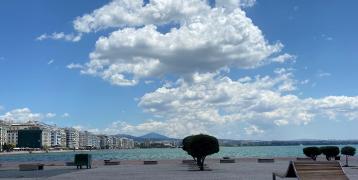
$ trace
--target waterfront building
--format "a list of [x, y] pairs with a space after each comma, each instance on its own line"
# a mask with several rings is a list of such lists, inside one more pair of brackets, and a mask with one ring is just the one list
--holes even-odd
[[51, 130], [52, 126], [36, 121], [27, 121], [29, 122], [18, 124], [10, 124], [7, 130], [7, 143], [12, 144], [13, 144], [17, 147], [20, 147], [24, 145], [22, 144], [18, 145], [19, 138], [18, 134], [19, 130], [29, 130], [40, 129], [41, 131], [41, 139], [38, 141], [41, 142], [41, 147], [50, 147], [51, 145]]
[[0, 120], [0, 151], [3, 151], [3, 146], [7, 141], [7, 136], [8, 124], [3, 121]]
[[109, 139], [107, 135], [98, 135], [100, 142], [100, 149], [109, 149]]
[[21, 130], [25, 129], [36, 126], [33, 123], [29, 122], [26, 123], [18, 124], [13, 124], [9, 125], [9, 127], [7, 131], [7, 143], [10, 144], [14, 144], [16, 147], [18, 144], [18, 131]]
[[80, 131], [79, 134], [79, 145], [81, 148], [85, 148], [88, 149], [88, 148], [92, 149], [96, 149], [100, 147], [99, 142], [99, 140], [97, 136], [90, 132], [86, 131]]
[[121, 141], [119, 137], [115, 136], [111, 136], [112, 141], [111, 139], [112, 145], [112, 149], [120, 149], [121, 147]]
[[96, 135], [93, 134], [92, 137], [92, 144], [95, 149], [100, 149], [100, 138]]
[[65, 129], [66, 135], [66, 144], [68, 148], [73, 149], [78, 149], [79, 147], [79, 131], [74, 128], [67, 128]]
[[55, 128], [51, 129], [51, 147], [66, 147], [66, 134], [65, 129], [61, 128], [53, 127]]
[[130, 149], [134, 148], [134, 140], [132, 139], [127, 138], [123, 137], [121, 139], [120, 137], [121, 144], [121, 148], [124, 149]]
[[42, 136], [43, 130], [42, 130], [39, 128], [33, 128], [29, 129], [24, 129], [18, 130], [18, 140], [17, 147], [24, 148], [41, 148], [43, 147]]

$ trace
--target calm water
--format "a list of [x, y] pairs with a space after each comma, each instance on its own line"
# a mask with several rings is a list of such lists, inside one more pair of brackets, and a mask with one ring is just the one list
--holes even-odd
[[[97, 160], [106, 159], [136, 160], [151, 160], [174, 159], [190, 159], [191, 157], [185, 153], [182, 149], [177, 148], [175, 149], [141, 149], [119, 150], [108, 150], [98, 151], [84, 152], [92, 154], [93, 159]], [[292, 157], [303, 156], [302, 149], [306, 146], [252, 146], [248, 147], [220, 147], [220, 152], [209, 157], [210, 158], [219, 158], [224, 156], [237, 157], [237, 158], [242, 157]], [[59, 153], [52, 153], [30, 154], [2, 155], [0, 155], [0, 162], [13, 161], [25, 162], [26, 161], [69, 161], [73, 160], [75, 154], [80, 152], [61, 152]], [[357, 148], [358, 148], [358, 145], [352, 145]]]

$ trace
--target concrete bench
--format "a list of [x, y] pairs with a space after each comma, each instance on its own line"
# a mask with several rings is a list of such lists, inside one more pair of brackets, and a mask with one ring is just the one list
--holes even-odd
[[39, 170], [43, 170], [44, 168], [44, 164], [19, 164], [19, 170], [22, 171], [28, 171]]
[[268, 158], [261, 158], [256, 160], [258, 161], [256, 162], [261, 163], [274, 163], [275, 162], [274, 159]]
[[182, 160], [182, 164], [196, 164], [196, 161], [192, 160]]
[[120, 161], [114, 161], [108, 160], [104, 160], [104, 165], [120, 165]]
[[143, 161], [143, 164], [146, 165], [151, 165], [158, 164], [158, 161]]
[[73, 162], [65, 162], [65, 166], [75, 166], [77, 165]]
[[235, 163], [235, 159], [220, 159], [220, 163]]

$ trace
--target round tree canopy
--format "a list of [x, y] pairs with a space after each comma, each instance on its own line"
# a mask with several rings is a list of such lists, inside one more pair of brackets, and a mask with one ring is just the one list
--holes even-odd
[[357, 150], [353, 147], [349, 146], [346, 146], [341, 149], [341, 154], [350, 156], [354, 156], [356, 151]]
[[189, 136], [183, 139], [183, 150], [187, 152], [190, 155], [194, 157], [203, 157], [219, 152], [219, 145], [218, 141], [215, 137], [208, 135], [202, 134], [198, 134], [200, 135], [195, 135]]

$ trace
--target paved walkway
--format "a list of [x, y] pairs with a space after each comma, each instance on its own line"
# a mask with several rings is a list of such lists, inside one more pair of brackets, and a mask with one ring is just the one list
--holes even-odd
[[[49, 167], [45, 167], [44, 171], [21, 172], [17, 170], [0, 170], [0, 180], [5, 179], [39, 179], [62, 180], [104, 180], [108, 179], [111, 180], [115, 179], [128, 180], [139, 180], [143, 179], [148, 180], [186, 180], [221, 180], [225, 179], [246, 180], [263, 180], [272, 179], [272, 171], [284, 172], [287, 168], [289, 161], [287, 160], [278, 160], [274, 163], [258, 163], [253, 159], [240, 160], [233, 164], [222, 164], [218, 163], [218, 160], [211, 160], [207, 161], [208, 166], [211, 170], [202, 172], [190, 170], [189, 165], [184, 165], [179, 161], [160, 161], [158, 165], [143, 165], [139, 163], [124, 163], [123, 165], [113, 166], [98, 166], [92, 169], [77, 170], [72, 167], [57, 166]], [[358, 167], [343, 168], [351, 179], [358, 179]], [[358, 160], [351, 161], [352, 165], [358, 166]]]

